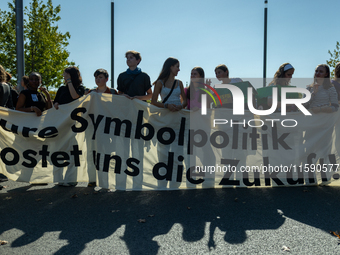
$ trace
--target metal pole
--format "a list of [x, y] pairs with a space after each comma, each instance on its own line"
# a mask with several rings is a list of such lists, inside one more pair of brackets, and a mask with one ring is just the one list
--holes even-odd
[[114, 2], [111, 2], [111, 88], [114, 88]]
[[21, 79], [25, 72], [24, 57], [24, 41], [23, 20], [23, 0], [15, 0], [16, 21], [16, 46], [17, 66], [17, 85], [20, 91], [24, 88], [21, 87]]
[[266, 74], [267, 50], [267, 8], [268, 0], [265, 0], [264, 3], [265, 4], [264, 11], [264, 53], [263, 70], [263, 87], [267, 86], [266, 85]]

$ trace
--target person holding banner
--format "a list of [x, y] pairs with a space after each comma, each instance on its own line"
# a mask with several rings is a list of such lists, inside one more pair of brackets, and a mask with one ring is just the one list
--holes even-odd
[[[180, 67], [179, 61], [172, 57], [170, 57], [164, 62], [162, 70], [156, 81], [153, 83], [155, 86], [153, 96], [152, 94], [151, 104], [161, 108], [166, 108], [173, 112], [175, 112], [185, 108], [187, 105], [187, 99], [185, 94], [183, 85], [182, 81], [174, 79], [180, 70], [179, 65]], [[161, 97], [163, 103], [157, 102], [157, 101], [159, 94]]]
[[[59, 105], [68, 104], [84, 95], [85, 91], [85, 87], [82, 84], [82, 78], [79, 69], [75, 66], [70, 66], [64, 70], [63, 74], [64, 80], [65, 85], [61, 86], [58, 90], [54, 101], [54, 105], [55, 109], [59, 110]], [[76, 180], [76, 175], [77, 175], [76, 171], [66, 171], [65, 179], [70, 180]], [[58, 185], [67, 187], [71, 186], [75, 186], [78, 184], [75, 181], [71, 182], [59, 182]]]
[[330, 78], [330, 70], [328, 65], [324, 64], [321, 64], [316, 67], [314, 77], [314, 83], [310, 85], [306, 88], [311, 92], [311, 99], [309, 102], [309, 107], [313, 113], [321, 113], [319, 112], [331, 113], [337, 111], [339, 107], [337, 90], [335, 88], [332, 84]]
[[152, 92], [150, 78], [147, 74], [141, 71], [141, 68], [138, 68], [138, 66], [141, 61], [141, 56], [139, 52], [132, 50], [125, 52], [126, 62], [129, 68], [124, 72], [118, 75], [117, 84], [118, 94], [123, 95], [132, 100], [134, 99], [145, 100], [149, 100], [152, 96]]
[[[180, 80], [176, 80], [175, 78], [180, 70], [180, 63], [176, 58], [170, 57], [164, 62], [162, 70], [157, 79], [154, 83], [155, 86], [151, 101], [151, 104], [161, 108], [166, 108], [173, 113], [185, 108], [187, 104], [187, 100], [182, 82]], [[175, 150], [172, 144], [168, 145], [163, 144], [159, 143], [157, 147], [157, 155], [160, 162], [167, 162], [169, 159], [169, 153], [171, 153]], [[162, 178], [157, 178], [158, 189], [166, 189], [169, 184], [169, 189], [174, 189], [179, 187], [181, 183], [176, 181], [175, 170], [171, 175], [171, 180]], [[178, 165], [182, 163], [178, 160], [174, 160], [173, 165], [174, 169], [177, 169]], [[162, 102], [157, 102], [159, 95], [161, 96]], [[167, 116], [167, 113], [164, 114]]]
[[331, 81], [337, 92], [338, 96], [338, 102], [340, 99], [340, 62], [338, 62], [334, 70], [334, 73], [335, 79]]
[[[92, 93], [99, 93], [114, 94], [114, 95], [118, 94], [116, 90], [114, 88], [110, 88], [107, 86], [107, 82], [109, 77], [107, 70], [101, 68], [99, 69], [98, 69], [94, 72], [95, 82], [97, 86], [97, 88], [88, 90], [89, 91], [85, 92], [86, 95]], [[88, 187], [95, 187], [97, 184], [95, 180], [94, 182], [90, 182], [88, 183]]]
[[[128, 68], [125, 72], [120, 73], [117, 79], [117, 86], [118, 94], [122, 95], [131, 100], [136, 99], [144, 101], [149, 100], [152, 96], [152, 87], [149, 75], [141, 70], [138, 66], [142, 60], [141, 55], [138, 51], [130, 50], [125, 53], [126, 61]], [[133, 146], [133, 142], [131, 138], [129, 144], [126, 145], [126, 149], [122, 153], [125, 157], [129, 157], [131, 151], [131, 156], [135, 158], [144, 159], [144, 149], [143, 145], [139, 143], [139, 146]], [[117, 189], [126, 189], [126, 185], [131, 181], [127, 179], [127, 175], [116, 175]], [[143, 173], [133, 177], [133, 189], [142, 189], [143, 183]], [[143, 169], [143, 160], [141, 160], [140, 165], [140, 169]]]
[[[32, 72], [29, 76], [29, 80], [28, 89], [20, 92], [17, 103], [16, 110], [26, 112], [35, 112], [37, 116], [41, 116], [43, 111], [52, 108], [52, 102], [49, 94], [46, 88], [41, 86], [41, 75], [36, 72]], [[43, 93], [37, 91], [40, 89]]]

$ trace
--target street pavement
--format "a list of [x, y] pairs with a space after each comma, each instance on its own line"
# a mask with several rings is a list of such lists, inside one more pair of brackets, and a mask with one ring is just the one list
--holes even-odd
[[5, 187], [0, 192], [0, 239], [9, 243], [0, 246], [0, 255], [12, 254], [148, 254], [312, 254], [340, 254], [339, 238], [331, 235], [329, 231], [340, 231], [340, 224], [338, 219], [340, 188], [336, 187], [238, 188], [166, 191], [112, 191], [87, 187], [87, 183], [80, 183], [75, 187], [62, 187], [51, 184], [44, 186], [33, 186], [29, 184], [10, 181], [1, 183]]

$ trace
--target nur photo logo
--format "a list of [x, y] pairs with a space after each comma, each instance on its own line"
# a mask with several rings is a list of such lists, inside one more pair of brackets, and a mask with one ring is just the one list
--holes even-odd
[[[281, 115], [286, 115], [286, 105], [294, 105], [305, 115], [312, 115], [305, 107], [303, 104], [308, 102], [311, 98], [311, 92], [304, 88], [288, 87], [281, 87]], [[216, 95], [222, 105], [221, 99], [216, 90], [217, 89], [229, 89], [233, 98], [232, 103], [233, 115], [244, 115], [245, 107], [245, 97], [241, 89], [234, 85], [230, 84], [216, 84], [215, 89], [205, 83], [204, 85], [213, 91]], [[269, 115], [275, 112], [278, 105], [278, 89], [275, 87], [272, 88], [272, 104], [270, 109], [264, 110], [257, 109], [254, 107], [253, 96], [253, 89], [249, 86], [247, 89], [247, 103], [249, 111], [254, 114], [262, 116]], [[201, 94], [201, 114], [206, 116], [207, 112], [207, 94]], [[302, 98], [287, 98], [287, 93], [301, 93], [306, 96]], [[213, 96], [208, 90], [201, 88], [205, 92], [212, 97], [216, 106], [216, 101]]]

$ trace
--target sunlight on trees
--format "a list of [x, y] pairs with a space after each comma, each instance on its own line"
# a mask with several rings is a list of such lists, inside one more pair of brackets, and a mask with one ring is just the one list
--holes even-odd
[[[63, 82], [62, 74], [63, 70], [68, 66], [76, 64], [67, 60], [70, 54], [67, 50], [68, 42], [71, 36], [69, 32], [61, 33], [58, 29], [57, 22], [61, 19], [59, 15], [62, 6], [53, 7], [52, 0], [48, 0], [46, 4], [38, 0], [32, 0], [29, 6], [24, 8], [24, 31], [25, 71], [26, 75], [34, 71], [41, 73], [43, 86], [58, 88]], [[5, 68], [9, 72], [13, 75], [14, 82], [17, 78], [16, 61], [16, 45], [15, 22], [15, 0], [8, 4], [9, 11], [0, 10], [0, 31], [2, 38], [0, 41], [0, 62]]]

